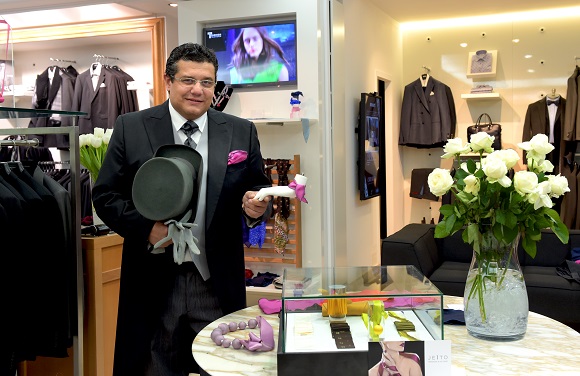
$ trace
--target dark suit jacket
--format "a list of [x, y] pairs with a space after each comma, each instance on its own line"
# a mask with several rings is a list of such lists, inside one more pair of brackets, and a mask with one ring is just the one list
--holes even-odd
[[578, 121], [580, 121], [580, 106], [578, 102], [580, 97], [580, 67], [577, 66], [572, 74], [569, 78], [567, 84], [567, 93], [566, 97], [568, 101], [568, 108], [565, 114], [564, 125], [564, 131], [563, 136], [565, 141], [580, 141], [580, 127], [578, 127]]
[[[139, 374], [139, 366], [149, 358], [152, 329], [159, 321], [159, 310], [164, 304], [172, 274], [176, 269], [170, 247], [164, 254], [152, 254], [147, 250], [149, 233], [155, 223], [140, 215], [135, 208], [131, 198], [132, 182], [137, 171], [142, 164], [151, 158], [160, 146], [174, 143], [174, 135], [167, 101], [161, 105], [148, 109], [119, 116], [116, 122], [104, 163], [93, 189], [94, 206], [100, 218], [113, 230], [124, 238], [115, 359], [115, 374]], [[241, 200], [245, 192], [271, 185], [265, 173], [255, 125], [248, 121], [210, 109], [208, 113], [208, 160], [207, 171], [206, 232], [206, 254], [213, 288], [219, 299], [223, 313], [227, 314], [245, 307], [245, 268], [242, 238]], [[236, 149], [248, 151], [248, 157], [243, 163], [227, 166], [228, 154]]]
[[420, 78], [407, 85], [404, 90], [400, 127], [399, 145], [405, 145], [414, 147], [431, 148], [443, 146], [447, 140], [454, 137], [456, 126], [456, 117], [454, 101], [450, 88], [446, 85], [430, 76], [425, 88], [422, 87]]
[[106, 75], [104, 67], [102, 68], [97, 82], [96, 89], [93, 89], [92, 79], [90, 73], [90, 69], [80, 74], [76, 80], [72, 105], [72, 111], [78, 111], [87, 113], [87, 115], [79, 116], [77, 124], [79, 127], [79, 134], [93, 133], [94, 127], [99, 127], [105, 129], [109, 128], [109, 117], [116, 119], [115, 113], [110, 113], [108, 106], [109, 106], [107, 88], [114, 86], [111, 75]]
[[[550, 128], [549, 115], [546, 101], [546, 97], [539, 100], [529, 105], [526, 113], [523, 130], [522, 141], [529, 141], [534, 135], [541, 134], [550, 135]], [[567, 103], [566, 99], [560, 96], [560, 102], [556, 113], [554, 127], [554, 144], [555, 149], [545, 157], [556, 167], [553, 171], [559, 172], [560, 163], [566, 150], [566, 146], [562, 136], [562, 125]], [[527, 161], [524, 154], [524, 163], [527, 163]]]

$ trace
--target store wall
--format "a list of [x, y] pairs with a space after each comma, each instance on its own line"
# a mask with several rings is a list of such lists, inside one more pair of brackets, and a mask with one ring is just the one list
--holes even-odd
[[[456, 21], [403, 25], [403, 85], [407, 84], [417, 79], [423, 71], [421, 67], [425, 65], [431, 68], [431, 76], [451, 87], [457, 112], [458, 123], [456, 136], [467, 142], [466, 128], [475, 122], [478, 116], [485, 111], [494, 121], [502, 125], [503, 148], [515, 148], [522, 139], [523, 125], [528, 105], [542, 98], [553, 89], [566, 98], [567, 79], [573, 74], [575, 66], [574, 56], [580, 56], [580, 7], [566, 9], [524, 14], [531, 19], [521, 20], [515, 15], [504, 17], [483, 17], [466, 20], [455, 26]], [[405, 204], [404, 223], [420, 222], [423, 217], [438, 221], [440, 202], [415, 199], [409, 197], [411, 171], [415, 168], [451, 167], [449, 160], [441, 160], [442, 149], [419, 149], [401, 146]], [[481, 49], [498, 50], [497, 71], [495, 78], [467, 78], [468, 52]], [[501, 99], [485, 100], [462, 99], [461, 94], [469, 93], [471, 88], [478, 84], [490, 84], [500, 95]], [[467, 47], [461, 47], [459, 43], [467, 43]]]
[[344, 80], [346, 89], [344, 95], [344, 130], [341, 137], [333, 140], [335, 153], [334, 158], [340, 162], [336, 164], [336, 178], [344, 188], [344, 192], [337, 196], [336, 208], [341, 208], [336, 217], [342, 218], [341, 226], [336, 233], [337, 238], [342, 238], [346, 246], [342, 250], [337, 246], [337, 265], [341, 266], [350, 265], [380, 265], [380, 201], [378, 197], [362, 201], [359, 198], [357, 171], [358, 141], [354, 132], [358, 122], [360, 94], [378, 91], [377, 81], [380, 79], [386, 82], [385, 109], [386, 160], [381, 162], [385, 168], [387, 184], [387, 229], [401, 227], [403, 206], [401, 171], [401, 162], [397, 144], [401, 88], [402, 56], [401, 35], [398, 24], [370, 1], [348, 0], [344, 3], [344, 50], [345, 72], [343, 76], [333, 78]]

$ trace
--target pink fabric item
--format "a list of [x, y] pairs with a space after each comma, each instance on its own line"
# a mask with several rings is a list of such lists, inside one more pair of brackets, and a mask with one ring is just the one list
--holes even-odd
[[[281, 312], [281, 306], [282, 302], [278, 299], [274, 299], [270, 300], [265, 298], [261, 298], [258, 302], [259, 308], [266, 314], [275, 314]], [[298, 300], [288, 302], [287, 306], [290, 311], [299, 310], [303, 310], [312, 306], [316, 304], [321, 304], [323, 300]]]
[[293, 181], [287, 186], [292, 189], [296, 191], [296, 197], [301, 201], [305, 203], [309, 203], [308, 202], [305, 197], [305, 186], [297, 183]]
[[241, 150], [235, 150], [231, 152], [230, 152], [228, 156], [228, 165], [236, 164], [241, 162], [247, 159], [248, 152]]

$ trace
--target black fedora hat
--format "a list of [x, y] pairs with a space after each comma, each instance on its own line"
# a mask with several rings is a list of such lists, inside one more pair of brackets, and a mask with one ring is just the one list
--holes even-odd
[[132, 195], [134, 204], [139, 213], [150, 220], [165, 221], [172, 219], [180, 220], [191, 208], [192, 214], [188, 222], [193, 223], [196, 214], [203, 167], [201, 155], [195, 150], [188, 146], [179, 144], [162, 145], [155, 153], [154, 157], [143, 164], [136, 173], [132, 188]]

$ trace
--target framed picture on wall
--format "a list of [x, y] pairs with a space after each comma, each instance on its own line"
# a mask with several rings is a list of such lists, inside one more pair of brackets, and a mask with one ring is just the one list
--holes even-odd
[[469, 52], [468, 56], [467, 73], [467, 78], [480, 78], [495, 77], [498, 57], [498, 53], [497, 50], [489, 50], [481, 49], [473, 52]]

